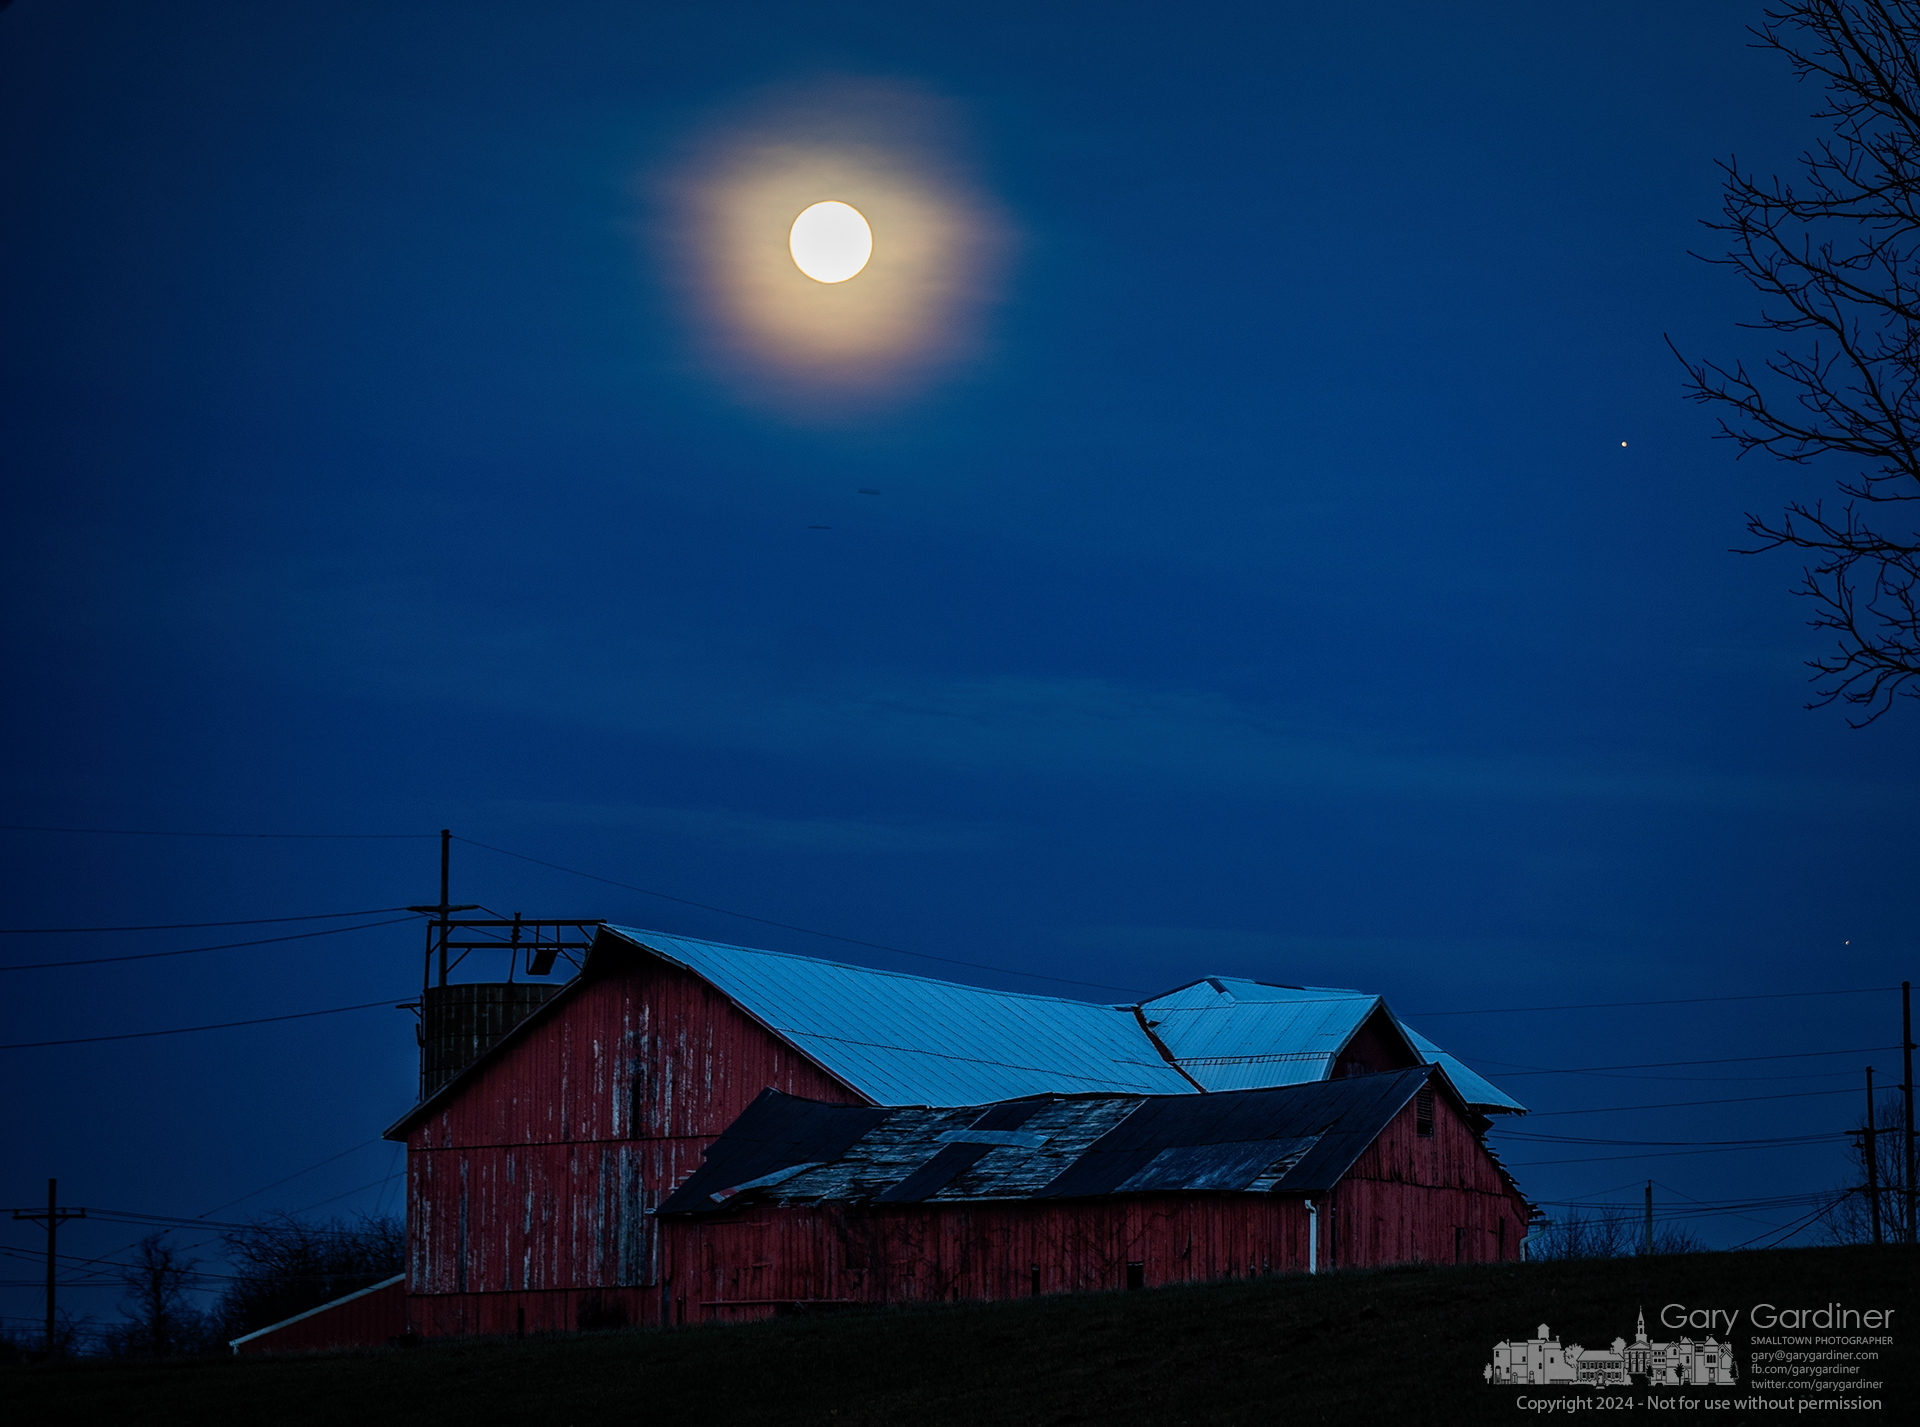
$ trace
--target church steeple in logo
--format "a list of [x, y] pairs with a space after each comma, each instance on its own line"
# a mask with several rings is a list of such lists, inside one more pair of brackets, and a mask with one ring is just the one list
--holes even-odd
[[1637, 1381], [1652, 1387], [1733, 1386], [1738, 1371], [1731, 1345], [1709, 1336], [1699, 1344], [1684, 1336], [1676, 1344], [1648, 1340], [1643, 1305], [1638, 1312], [1633, 1343], [1616, 1336], [1608, 1350], [1589, 1350], [1578, 1344], [1561, 1344], [1543, 1323], [1532, 1340], [1496, 1343], [1493, 1361], [1483, 1371], [1484, 1379], [1493, 1384], [1566, 1384], [1593, 1387], [1627, 1386]]

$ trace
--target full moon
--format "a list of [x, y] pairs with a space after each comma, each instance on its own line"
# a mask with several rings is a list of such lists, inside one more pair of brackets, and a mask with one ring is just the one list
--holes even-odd
[[796, 218], [790, 230], [789, 245], [794, 262], [805, 275], [824, 284], [842, 283], [859, 274], [869, 262], [873, 244], [871, 228], [863, 215], [852, 206], [835, 200], [811, 204]]

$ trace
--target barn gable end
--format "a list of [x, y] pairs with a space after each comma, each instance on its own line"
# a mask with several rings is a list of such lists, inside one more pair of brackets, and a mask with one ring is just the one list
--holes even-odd
[[700, 1163], [703, 1151], [765, 1086], [824, 1101], [861, 1104], [865, 1099], [749, 1017], [720, 992], [690, 972], [639, 952], [597, 960], [583, 978], [396, 1127], [408, 1142], [408, 1291], [415, 1330], [430, 1335], [563, 1330], [597, 1322], [658, 1320], [660, 1263], [651, 1210]]

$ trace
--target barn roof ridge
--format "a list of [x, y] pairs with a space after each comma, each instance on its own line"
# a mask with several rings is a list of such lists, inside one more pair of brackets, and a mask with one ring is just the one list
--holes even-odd
[[[1131, 1006], [987, 987], [607, 923], [601, 935], [691, 972], [718, 990], [745, 1014], [853, 1091], [880, 1105], [990, 1103], [1048, 1094], [1181, 1095], [1194, 1086], [1215, 1094], [1273, 1087], [1276, 1076], [1294, 1084], [1321, 1082], [1367, 1020], [1381, 1013], [1418, 1060], [1439, 1066], [1465, 1102], [1498, 1112], [1525, 1108], [1403, 1023], [1378, 994], [1209, 976]], [[471, 1083], [471, 1076], [575, 1000], [583, 986], [599, 979], [591, 950], [581, 973], [430, 1096], [413, 1106], [384, 1133], [395, 1139]], [[1241, 998], [1227, 984], [1295, 992], [1285, 997]], [[1170, 1051], [1163, 1059], [1153, 1042], [1157, 1034]]]
[[747, 952], [754, 955], [775, 957], [873, 975], [923, 982], [943, 987], [959, 986], [981, 994], [1063, 1003], [1077, 1007], [1089, 1006], [1117, 1010], [1130, 1009], [1133, 1004], [1083, 1000], [1078, 998], [1044, 993], [1009, 990], [897, 970], [873, 967], [826, 958], [764, 948], [745, 947], [738, 944], [606, 922], [605, 928], [630, 940], [639, 937], [656, 937], [677, 942], [690, 942], [729, 952]]

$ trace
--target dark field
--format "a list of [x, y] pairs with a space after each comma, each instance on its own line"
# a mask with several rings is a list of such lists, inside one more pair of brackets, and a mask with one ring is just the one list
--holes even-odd
[[[1699, 1407], [1650, 1408], [1643, 1388], [1631, 1412], [1579, 1411], [1575, 1420], [1834, 1420], [1920, 1423], [1914, 1348], [1920, 1252], [1847, 1248], [1580, 1262], [1365, 1271], [1148, 1291], [774, 1321], [740, 1327], [594, 1334], [522, 1341], [483, 1340], [304, 1357], [18, 1367], [0, 1371], [0, 1419], [8, 1423], [325, 1425], [443, 1427], [484, 1422], [543, 1424], [887, 1424], [1221, 1424], [1513, 1422], [1567, 1417], [1518, 1410], [1515, 1399], [1541, 1390], [1487, 1387], [1480, 1374], [1497, 1339], [1529, 1337], [1543, 1320], [1561, 1340], [1604, 1349], [1616, 1335], [1632, 1339], [1636, 1309], [1644, 1304], [1655, 1340], [1681, 1336], [1654, 1324], [1663, 1304], [1742, 1310], [1734, 1337], [1743, 1379], [1735, 1389], [1693, 1390]], [[1850, 1307], [1894, 1307], [1894, 1343], [1864, 1375], [1885, 1380], [1880, 1411], [1716, 1411], [1711, 1403], [1747, 1397], [1748, 1311], [1756, 1302], [1813, 1307], [1837, 1300]]]

